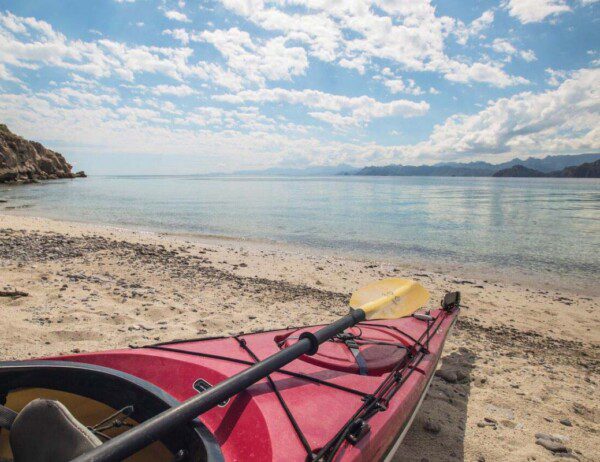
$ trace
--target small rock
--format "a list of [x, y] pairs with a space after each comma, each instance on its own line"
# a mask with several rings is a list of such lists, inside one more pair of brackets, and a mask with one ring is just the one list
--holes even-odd
[[568, 419], [564, 418], [565, 419], [560, 419], [559, 421], [562, 425], [570, 427], [572, 426], [572, 422]]
[[424, 429], [428, 432], [433, 434], [437, 434], [441, 431], [441, 427], [439, 423], [435, 422], [430, 419], [427, 419], [423, 426]]
[[546, 439], [538, 438], [535, 443], [541, 446], [554, 453], [567, 453], [568, 451], [567, 447], [563, 443], [550, 440]]
[[435, 372], [435, 375], [441, 378], [445, 381], [449, 383], [457, 383], [458, 379], [456, 371], [455, 371], [448, 369], [440, 369]]

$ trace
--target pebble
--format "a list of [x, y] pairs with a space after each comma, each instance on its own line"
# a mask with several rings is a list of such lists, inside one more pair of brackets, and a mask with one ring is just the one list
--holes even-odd
[[572, 422], [568, 419], [565, 418], [561, 419], [559, 421], [562, 425], [570, 427], [572, 426]]
[[426, 431], [433, 434], [437, 434], [441, 432], [441, 427], [439, 423], [435, 422], [430, 419], [427, 419], [424, 424], [423, 427]]
[[536, 439], [536, 444], [537, 444], [543, 447], [552, 452], [557, 452], [564, 453], [568, 452], [568, 450], [566, 446], [562, 443], [550, 440], [544, 439], [538, 439], [540, 438]]
[[440, 369], [435, 372], [436, 376], [441, 378], [445, 381], [449, 383], [457, 383], [458, 381], [458, 377], [455, 371], [447, 369]]

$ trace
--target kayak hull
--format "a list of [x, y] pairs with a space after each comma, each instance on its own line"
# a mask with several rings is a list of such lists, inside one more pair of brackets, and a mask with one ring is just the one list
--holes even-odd
[[[395, 443], [405, 434], [430, 382], [449, 331], [459, 311], [438, 310], [431, 313], [434, 321], [428, 322], [414, 318], [405, 318], [398, 320], [361, 323], [360, 328], [383, 326], [402, 338], [403, 348], [410, 354], [400, 361], [403, 365], [390, 372], [375, 371], [374, 375], [362, 375], [305, 358], [292, 362], [282, 370], [271, 375], [272, 384], [265, 378], [226, 402], [199, 417], [219, 444], [225, 460], [307, 461], [309, 449], [315, 455], [332, 440], [340, 430], [352, 420], [360, 409], [390, 377], [397, 376], [387, 395], [381, 394], [381, 408], [364, 419], [368, 427], [356, 442], [345, 437], [330, 460], [342, 461], [373, 461], [390, 457]], [[149, 382], [182, 402], [205, 389], [243, 370], [258, 359], [266, 358], [282, 349], [281, 338], [309, 330], [304, 328], [281, 330], [229, 337], [176, 342], [140, 348], [74, 355], [51, 359], [92, 364], [118, 370]]]

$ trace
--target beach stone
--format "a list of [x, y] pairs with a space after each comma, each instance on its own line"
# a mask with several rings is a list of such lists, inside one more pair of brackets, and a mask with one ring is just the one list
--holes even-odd
[[554, 453], [564, 453], [568, 452], [568, 449], [563, 443], [546, 439], [536, 438], [536, 444], [541, 446], [550, 451]]
[[424, 424], [423, 427], [427, 432], [432, 434], [436, 434], [440, 433], [441, 429], [441, 428], [440, 424], [430, 419], [427, 419]]
[[447, 369], [440, 369], [435, 372], [436, 376], [441, 378], [445, 381], [449, 383], [457, 383], [458, 381], [458, 377], [456, 371]]
[[477, 425], [479, 428], [490, 427], [496, 428], [496, 424], [489, 422], [483, 421], [481, 421], [477, 423]]

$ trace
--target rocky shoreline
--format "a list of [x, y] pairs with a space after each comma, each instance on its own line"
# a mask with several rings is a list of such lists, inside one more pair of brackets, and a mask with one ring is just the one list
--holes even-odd
[[66, 178], [81, 178], [86, 177], [85, 172], [81, 171], [74, 173], [71, 165], [66, 160], [63, 155], [46, 148], [40, 143], [33, 141], [29, 141], [11, 132], [5, 124], [0, 124], [0, 183], [11, 183], [22, 184], [33, 183], [43, 180]]
[[242, 242], [216, 243], [193, 241], [188, 238], [1, 214], [0, 219], [0, 277], [0, 332], [0, 355], [7, 360], [140, 345], [177, 339], [229, 334], [328, 322], [345, 312], [350, 291], [372, 280], [390, 276], [416, 278], [432, 292], [432, 307], [446, 290], [462, 290], [465, 307], [449, 340], [428, 396], [394, 460], [411, 462], [440, 461], [551, 461], [566, 458], [583, 461], [595, 460], [600, 423], [597, 394], [600, 353], [600, 298], [481, 280], [468, 280], [423, 269], [409, 269], [383, 262], [308, 255], [275, 247], [266, 249]]

